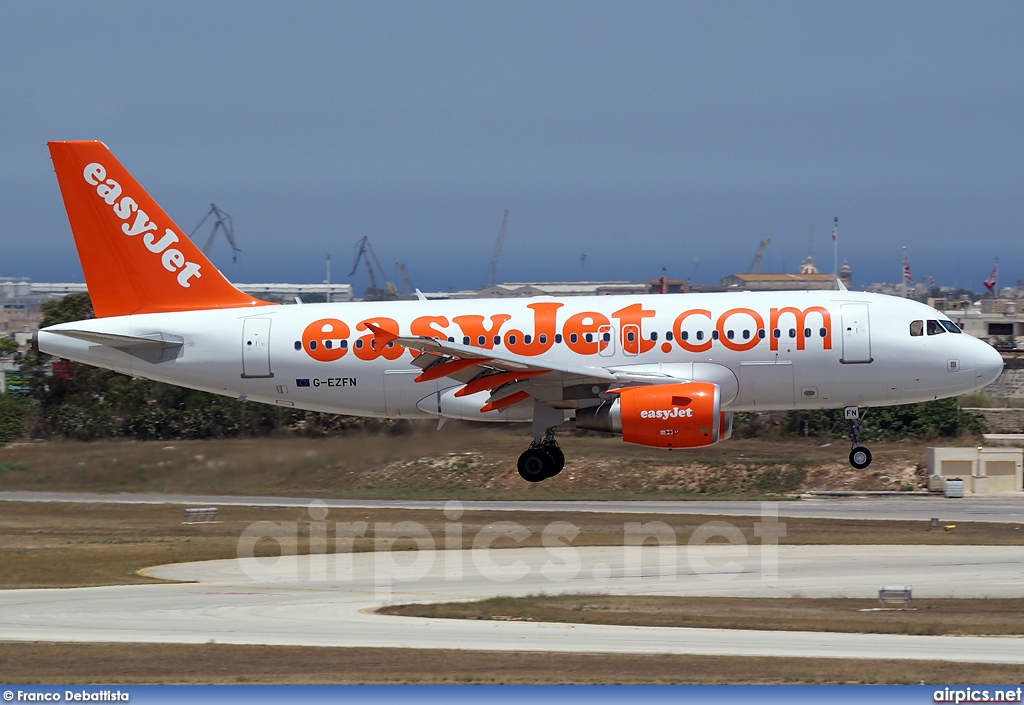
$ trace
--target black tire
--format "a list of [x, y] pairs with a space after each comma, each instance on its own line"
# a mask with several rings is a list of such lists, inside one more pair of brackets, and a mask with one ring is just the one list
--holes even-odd
[[565, 463], [565, 456], [559, 447], [553, 445], [543, 449], [552, 458], [553, 464], [549, 476], [551, 477], [558, 475], [564, 467]]
[[554, 465], [554, 459], [546, 452], [540, 448], [531, 448], [522, 453], [517, 462], [518, 471], [522, 478], [532, 483], [540, 482], [548, 477]]
[[857, 469], [865, 469], [871, 464], [872, 460], [871, 452], [866, 447], [858, 447], [851, 450], [849, 457], [849, 461], [852, 466]]

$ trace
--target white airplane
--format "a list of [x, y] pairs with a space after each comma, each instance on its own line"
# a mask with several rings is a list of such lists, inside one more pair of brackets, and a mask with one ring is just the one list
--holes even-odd
[[294, 305], [272, 305], [239, 291], [224, 277], [99, 141], [49, 142], [49, 148], [97, 318], [52, 326], [38, 332], [34, 344], [44, 353], [166, 383], [286, 407], [363, 416], [416, 419], [429, 418], [532, 423], [532, 443], [517, 461], [520, 474], [533, 483], [558, 474], [566, 461], [554, 438], [555, 428], [572, 419], [577, 427], [619, 433], [626, 442], [661, 448], [693, 448], [729, 438], [734, 410], [845, 408], [852, 438], [851, 465], [864, 469], [872, 460], [868, 449], [860, 445], [859, 407], [912, 403], [963, 394], [994, 382], [1004, 365], [994, 348], [966, 334], [938, 310], [901, 298], [840, 290], [437, 301], [430, 300]]

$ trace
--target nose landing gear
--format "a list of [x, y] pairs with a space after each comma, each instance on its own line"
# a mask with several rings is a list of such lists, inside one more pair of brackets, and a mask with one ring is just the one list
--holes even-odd
[[527, 450], [522, 453], [517, 464], [518, 471], [522, 478], [530, 482], [539, 482], [560, 473], [565, 463], [565, 457], [554, 438], [554, 427], [546, 430], [544, 437], [539, 441], [534, 441]]
[[852, 447], [849, 457], [849, 461], [852, 466], [857, 469], [865, 469], [871, 464], [872, 460], [871, 452], [867, 448], [860, 445], [860, 438], [863, 428], [859, 420], [859, 407], [851, 407], [844, 408], [844, 415], [849, 427], [851, 437]]

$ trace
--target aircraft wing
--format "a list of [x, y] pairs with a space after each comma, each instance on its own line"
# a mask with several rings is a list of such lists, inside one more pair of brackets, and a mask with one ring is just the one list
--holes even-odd
[[429, 381], [446, 377], [465, 384], [455, 395], [464, 396], [490, 390], [490, 398], [481, 411], [494, 411], [526, 399], [531, 396], [554, 406], [565, 406], [567, 388], [574, 390], [569, 396], [575, 401], [597, 398], [613, 386], [618, 387], [639, 384], [665, 384], [691, 380], [655, 372], [640, 372], [565, 363], [517, 355], [504, 351], [469, 346], [428, 337], [414, 337], [398, 336], [375, 325], [367, 324], [381, 345], [392, 343], [420, 352], [411, 363], [423, 370], [415, 381]]

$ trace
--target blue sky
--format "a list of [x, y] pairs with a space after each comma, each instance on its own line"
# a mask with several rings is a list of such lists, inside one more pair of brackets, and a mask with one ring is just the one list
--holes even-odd
[[[840, 259], [849, 258], [856, 284], [899, 278], [901, 246], [906, 244], [914, 277], [979, 289], [998, 255], [1003, 285], [1024, 277], [1021, 229], [1024, 4], [1009, 2], [503, 2], [51, 2], [0, 5], [0, 276], [82, 280], [45, 144], [48, 139], [102, 139], [188, 233], [213, 202], [232, 215], [242, 253], [236, 265], [223, 241], [212, 252], [215, 263], [234, 281], [320, 281], [325, 253], [331, 253], [335, 281], [346, 281], [356, 240], [366, 234], [395, 281], [394, 258], [405, 262], [415, 285], [427, 290], [479, 287], [485, 278], [503, 210], [511, 212], [498, 280], [579, 280], [582, 251], [588, 279], [633, 279], [694, 276], [706, 283], [748, 267], [761, 238], [775, 234], [762, 269], [793, 271], [808, 251], [811, 230], [818, 265], [831, 270], [831, 218], [840, 217]], [[367, 284], [362, 272], [351, 280], [359, 290]]]

